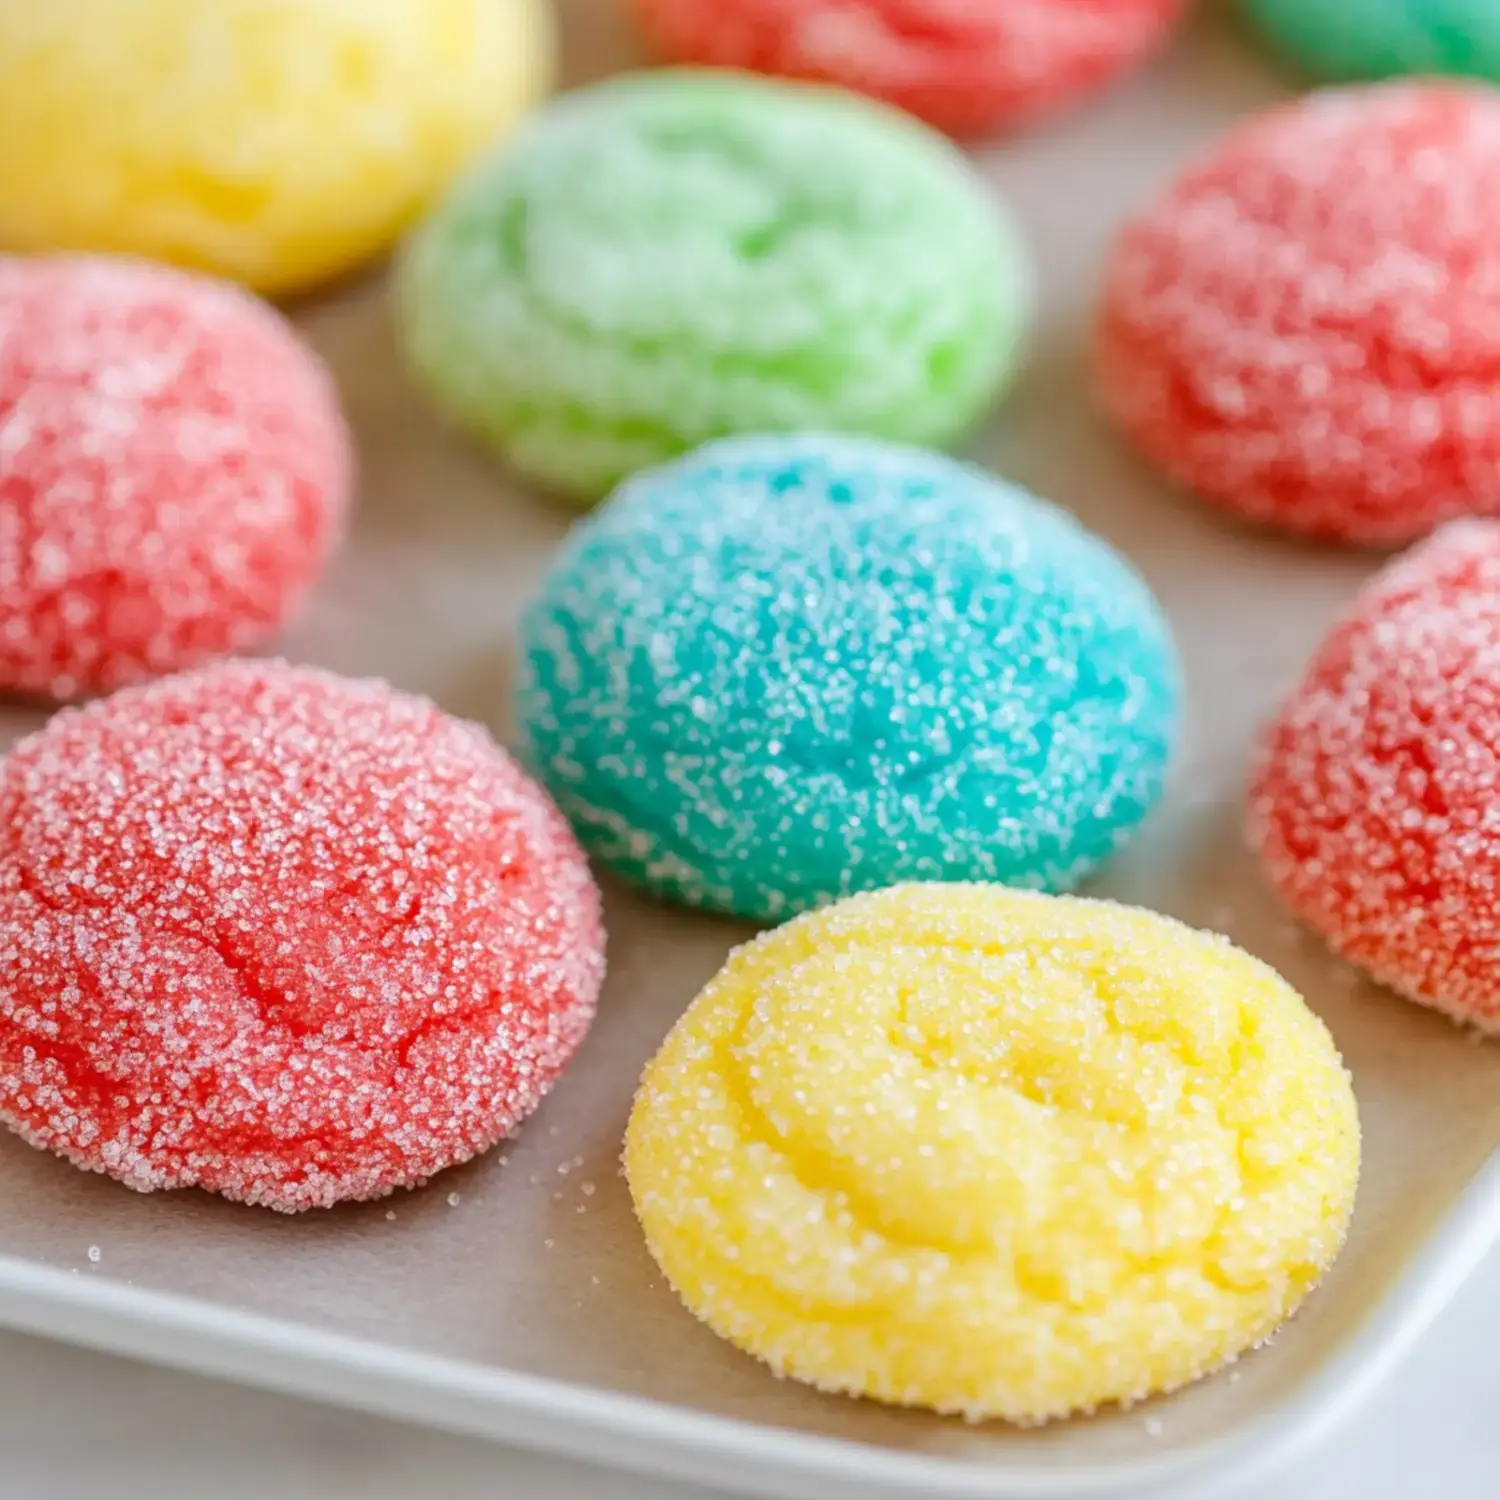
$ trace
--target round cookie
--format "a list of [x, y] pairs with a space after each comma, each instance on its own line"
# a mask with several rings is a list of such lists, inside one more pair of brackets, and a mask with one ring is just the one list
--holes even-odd
[[352, 456], [335, 389], [323, 365], [274, 311], [227, 284], [144, 262], [97, 257], [0, 258], [0, 689], [63, 698], [111, 688], [267, 642], [293, 613], [339, 538], [352, 484]]
[[46, 0], [0, 6], [0, 248], [31, 251], [55, 249], [134, 253], [216, 272], [277, 294], [308, 287], [378, 255], [473, 153], [546, 91], [553, 45], [546, 0], [212, 0]]
[[1494, 892], [1500, 880], [1500, 834], [1494, 818], [1500, 772], [1500, 523], [1473, 521], [1452, 524], [1377, 575], [1320, 647], [1268, 735], [1249, 798], [1250, 838], [1277, 893], [1336, 951], [1404, 995], [1488, 1031], [1500, 1033], [1500, 936]]
[[521, 622], [518, 716], [530, 758], [592, 853], [625, 878], [671, 900], [771, 921], [854, 892], [907, 879], [978, 879], [1058, 889], [1075, 883], [1118, 848], [1159, 798], [1178, 729], [1180, 681], [1171, 633], [1147, 587], [1121, 557], [1058, 510], [997, 479], [938, 455], [857, 438], [801, 435], [727, 440], [630, 482], [572, 535]]
[[593, 502], [622, 477], [722, 435], [807, 428], [860, 431], [913, 442], [942, 442], [963, 430], [987, 407], [1016, 362], [1030, 293], [1021, 253], [1008, 222], [966, 160], [938, 135], [888, 109], [840, 92], [723, 74], [671, 70], [630, 76], [569, 95], [532, 119], [509, 145], [470, 173], [413, 239], [399, 288], [406, 342], [415, 370], [442, 409], [532, 478], [580, 502]]
[[1458, 516], [1500, 510], [1500, 396], [1488, 374], [1500, 359], [1500, 93], [1477, 86], [1423, 82], [1328, 91], [1268, 112], [1237, 128], [1124, 230], [1110, 259], [1099, 336], [1099, 369], [1105, 406], [1139, 451], [1175, 481], [1253, 521], [1316, 537], [1369, 546], [1398, 545]]
[[1143, 910], [975, 885], [889, 888], [801, 918], [739, 949], [683, 1016], [645, 1072], [629, 1122], [623, 1161], [650, 1252], [688, 1308], [718, 1333], [789, 1378], [886, 1402], [1030, 1423], [1161, 1392], [1195, 1379], [1264, 1338], [1294, 1311], [1338, 1253], [1349, 1220], [1359, 1167], [1359, 1128], [1351, 1085], [1325, 1027], [1276, 973], [1226, 942]]
[[656, 45], [673, 60], [730, 67], [837, 84], [878, 97], [953, 134], [968, 135], [1021, 126], [1096, 91], [1161, 48], [1183, 7], [1183, 0], [976, 0], [955, 6], [950, 0], [653, 0], [632, 0], [633, 8]]
[[532, 1111], [584, 1037], [603, 974], [599, 902], [582, 854], [549, 800], [482, 731], [390, 687], [277, 663], [232, 662], [152, 683], [59, 715], [0, 763], [0, 1117], [31, 1143], [142, 1191], [193, 1186], [286, 1212], [383, 1195], [488, 1149]]
[[1315, 77], [1330, 80], [1374, 79], [1406, 74], [1448, 74], [1500, 79], [1500, 10], [1492, 0], [1240, 0], [1241, 8], [1254, 27], [1281, 52]]

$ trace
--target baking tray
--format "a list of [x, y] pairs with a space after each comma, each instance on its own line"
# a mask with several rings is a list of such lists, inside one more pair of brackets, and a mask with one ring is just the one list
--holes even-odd
[[[1349, 1246], [1325, 1285], [1272, 1345], [1178, 1396], [1129, 1411], [1027, 1432], [898, 1412], [782, 1384], [693, 1321], [653, 1272], [616, 1167], [618, 1144], [638, 1069], [746, 927], [659, 907], [611, 885], [607, 890], [611, 969], [596, 1028], [572, 1069], [516, 1142], [412, 1195], [289, 1219], [190, 1193], [144, 1197], [0, 1139], [0, 1321], [22, 1329], [472, 1433], [786, 1499], [1198, 1495], [1285, 1458], [1323, 1433], [1392, 1367], [1500, 1234], [1500, 1163], [1483, 1166], [1500, 1137], [1500, 1045], [1477, 1045], [1446, 1022], [1365, 985], [1286, 919], [1264, 891], [1239, 837], [1239, 792], [1252, 733], [1373, 561], [1245, 532], [1171, 494], [1123, 453], [1087, 401], [1086, 338], [1092, 291], [1111, 226], [1225, 123], [1287, 92], [1288, 84], [1218, 15], [1203, 15], [1164, 62], [1096, 108], [980, 160], [1012, 203], [1041, 266], [1041, 325], [1026, 375], [971, 454], [1070, 508], [1125, 549], [1150, 577], [1175, 621], [1185, 655], [1193, 713], [1169, 801], [1095, 889], [1224, 931], [1290, 977], [1328, 1022], [1354, 1074], [1366, 1133], [1366, 1167]], [[360, 443], [363, 481], [353, 541], [286, 651], [343, 672], [382, 674], [510, 737], [508, 702], [516, 612], [569, 522], [434, 423], [399, 369], [385, 287], [377, 277], [295, 310], [338, 374]], [[609, 0], [581, 0], [564, 8], [570, 83], [636, 60]], [[40, 720], [13, 709], [0, 722], [8, 741]]]

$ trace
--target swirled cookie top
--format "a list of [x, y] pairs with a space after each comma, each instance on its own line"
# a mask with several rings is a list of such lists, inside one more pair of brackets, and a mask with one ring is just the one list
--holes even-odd
[[894, 887], [800, 919], [740, 950], [677, 1025], [645, 1075], [627, 1138], [626, 1167], [651, 1249], [687, 1304], [721, 1333], [785, 1372], [824, 1386], [939, 1409], [1033, 1420], [1182, 1384], [1265, 1336], [1302, 1299], [1341, 1244], [1358, 1171], [1358, 1128], [1350, 1085], [1325, 1028], [1275, 973], [1223, 941], [1146, 912], [989, 886]]

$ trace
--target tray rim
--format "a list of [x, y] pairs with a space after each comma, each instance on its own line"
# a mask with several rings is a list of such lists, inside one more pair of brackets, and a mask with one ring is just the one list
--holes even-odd
[[92, 1274], [62, 1270], [22, 1256], [0, 1255], [0, 1327], [331, 1405], [648, 1476], [788, 1500], [1140, 1500], [1209, 1495], [1231, 1479], [1238, 1486], [1283, 1467], [1321, 1442], [1392, 1374], [1500, 1239], [1500, 1153], [1498, 1149], [1485, 1162], [1346, 1340], [1268, 1412], [1223, 1436], [1158, 1460], [1067, 1466], [979, 1462], [919, 1453], [890, 1453], [853, 1440], [823, 1437], [525, 1372], [432, 1354]]

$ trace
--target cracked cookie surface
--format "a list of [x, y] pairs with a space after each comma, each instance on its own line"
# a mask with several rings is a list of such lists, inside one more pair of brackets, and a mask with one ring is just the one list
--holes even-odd
[[685, 1014], [645, 1072], [628, 1128], [624, 1165], [650, 1251], [686, 1305], [724, 1337], [785, 1375], [837, 1391], [968, 1415], [1033, 1422], [1169, 1389], [1202, 1375], [1270, 1334], [1298, 1305], [1339, 1251], [1359, 1174], [1359, 1130], [1352, 1088], [1325, 1027], [1276, 973], [1226, 942], [1151, 913], [1099, 902], [973, 885], [909, 885], [868, 894], [798, 919], [738, 950]]
[[1376, 573], [1332, 626], [1263, 737], [1248, 796], [1247, 831], [1271, 885], [1288, 906], [1338, 953], [1396, 991], [1492, 1034], [1500, 1033], [1500, 997], [1496, 968], [1500, 843], [1495, 814], [1500, 777], [1496, 730], [1500, 709], [1500, 522], [1475, 520], [1451, 523]]
[[515, 138], [469, 173], [414, 237], [403, 259], [400, 292], [406, 351], [439, 407], [527, 475], [580, 503], [592, 503], [629, 474], [731, 433], [829, 428], [942, 444], [976, 421], [1016, 366], [1029, 313], [1030, 281], [1010, 219], [965, 159], [943, 138], [895, 112], [840, 91], [695, 70], [661, 70], [609, 81], [561, 98], [527, 122]]
[[934, 454], [858, 438], [808, 435], [727, 440], [630, 482], [572, 535], [522, 622], [518, 715], [532, 761], [591, 852], [629, 880], [684, 903], [772, 921], [854, 892], [908, 879], [982, 879], [1054, 889], [1072, 885], [1119, 847], [1159, 799], [1178, 728], [1180, 689], [1175, 647], [1155, 600], [1130, 565], [1061, 511], [980, 471]]
[[1098, 382], [1104, 406], [1138, 453], [1175, 483], [1250, 521], [1318, 538], [1374, 548], [1405, 544], [1451, 519], [1496, 513], [1495, 475], [1500, 445], [1500, 95], [1481, 85], [1422, 80], [1319, 91], [1238, 123], [1125, 226], [1109, 254], [1097, 335]]
[[59, 716], [13, 751], [0, 770], [0, 1117], [32, 1143], [141, 1190], [195, 1186], [285, 1211], [383, 1195], [488, 1149], [532, 1111], [584, 1037], [604, 970], [598, 898], [580, 851], [546, 798], [481, 731], [393, 688], [278, 663], [234, 662], [134, 689]]

